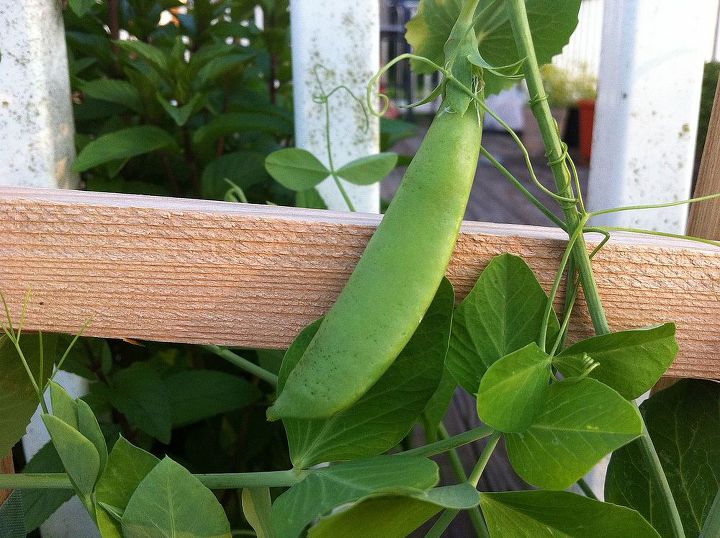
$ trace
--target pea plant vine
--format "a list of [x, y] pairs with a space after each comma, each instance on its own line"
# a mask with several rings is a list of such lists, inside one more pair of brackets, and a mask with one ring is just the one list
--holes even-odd
[[[587, 212], [576, 172], [549, 109], [538, 69], [565, 45], [576, 24], [580, 0], [562, 0], [552, 3], [528, 0], [446, 2], [423, 0], [407, 31], [414, 51], [390, 62], [409, 60], [418, 72], [439, 72], [443, 80], [425, 101], [442, 98], [441, 107], [382, 222], [333, 308], [322, 318], [303, 329], [286, 352], [278, 376], [226, 348], [206, 347], [276, 389], [277, 397], [267, 409], [268, 419], [283, 421], [293, 468], [268, 472], [195, 474], [166, 456], [163, 460], [122, 438], [106, 439], [88, 402], [70, 397], [52, 378], [63, 358], [47, 369], [49, 336], [22, 334], [22, 313], [17, 330], [8, 309], [0, 349], [0, 365], [15, 360], [43, 406], [42, 418], [66, 472], [0, 475], [0, 489], [73, 489], [105, 537], [256, 535], [260, 537], [403, 537], [421, 528], [427, 537], [441, 537], [459, 513], [466, 510], [478, 536], [718, 537], [720, 530], [720, 389], [711, 382], [684, 381], [649, 398], [639, 410], [634, 400], [654, 386], [678, 354], [674, 324], [611, 332], [593, 274], [592, 259], [618, 228], [591, 226], [591, 217], [610, 212], [656, 208], [714, 198]], [[481, 154], [569, 237], [548, 295], [525, 260], [508, 253], [493, 258], [468, 294], [456, 307], [453, 285], [444, 277]], [[333, 163], [328, 100], [344, 87], [326, 92], [317, 67], [318, 104], [325, 107], [328, 167], [307, 151], [287, 148], [267, 157], [267, 171], [287, 187], [316, 199], [315, 185], [331, 176], [352, 211], [353, 205], [339, 178], [358, 184], [378, 181], [395, 166], [396, 155], [369, 156], [337, 168]], [[526, 81], [555, 182], [553, 192], [540, 184], [518, 136], [486, 105], [485, 96], [522, 79]], [[564, 217], [560, 219], [481, 145], [484, 115], [498, 118], [523, 152], [533, 184], [559, 204]], [[500, 493], [478, 492], [478, 484], [492, 453], [503, 439], [513, 469], [536, 490]], [[482, 426], [450, 436], [442, 423], [457, 386], [475, 396]], [[581, 288], [595, 329], [593, 337], [566, 345], [571, 315]], [[242, 508], [249, 528], [233, 529], [212, 490], [242, 489]], [[612, 453], [603, 503], [583, 482], [583, 477], [605, 456]], [[484, 438], [487, 444], [468, 474], [454, 450]], [[458, 477], [454, 484], [441, 485], [435, 456], [449, 454]], [[418, 424], [425, 430], [426, 444], [408, 447], [407, 436]], [[373, 112], [380, 71], [369, 84], [367, 105]], [[564, 280], [566, 299], [561, 317], [554, 309]], [[603, 238], [591, 252], [584, 237], [591, 232]], [[565, 491], [578, 483], [584, 495]], [[51, 406], [43, 404], [47, 389]]]

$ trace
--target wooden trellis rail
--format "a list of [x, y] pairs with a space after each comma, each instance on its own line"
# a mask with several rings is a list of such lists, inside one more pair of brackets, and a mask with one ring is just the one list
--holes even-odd
[[[210, 343], [263, 348], [285, 348], [303, 326], [320, 316], [330, 306], [346, 280], [378, 222], [379, 216], [179, 199], [66, 191], [0, 188], [0, 287], [14, 312], [19, 314], [25, 291], [32, 289], [25, 328], [34, 330], [76, 333], [89, 317], [92, 321], [85, 334], [103, 337], [197, 343]], [[677, 321], [681, 353], [669, 372], [670, 376], [720, 378], [720, 249], [689, 242], [618, 234], [596, 258], [597, 281], [612, 326], [616, 329], [644, 326], [667, 321]], [[564, 246], [564, 235], [557, 229], [466, 222], [448, 273], [461, 299], [493, 255], [508, 252], [524, 256], [548, 289]], [[579, 306], [573, 337], [589, 335], [591, 330], [582, 302]]]

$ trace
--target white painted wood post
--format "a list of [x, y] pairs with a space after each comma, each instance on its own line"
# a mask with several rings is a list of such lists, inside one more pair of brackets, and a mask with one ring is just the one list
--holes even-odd
[[[591, 209], [679, 200], [690, 197], [703, 67], [712, 39], [716, 15], [714, 0], [697, 0], [689, 4], [670, 0], [605, 0], [601, 59], [588, 196]], [[684, 234], [687, 218], [687, 206], [680, 206], [661, 210], [611, 214], [594, 219], [595, 224], [652, 229]]]
[[[640, 205], [690, 198], [691, 191], [703, 68], [712, 39], [716, 13], [716, 0], [698, 0], [690, 4], [664, 0], [604, 0], [602, 44], [587, 204], [592, 210], [631, 205]], [[639, 211], [609, 214], [593, 219], [593, 224], [638, 228], [677, 233], [685, 233], [688, 211], [687, 205], [659, 210]], [[608, 457], [585, 478], [601, 500]]]
[[[323, 106], [314, 102], [312, 97], [318, 92], [314, 69], [318, 64], [328, 70], [320, 70], [323, 86], [328, 91], [339, 85], [347, 85], [359, 98], [364, 99], [366, 84], [379, 67], [379, 1], [337, 0], [292, 0], [291, 5], [291, 24], [296, 144], [301, 148], [307, 149], [327, 164], [327, 152], [325, 140], [325, 118]], [[350, 160], [377, 152], [379, 148], [379, 123], [376, 117], [369, 116], [369, 129], [364, 130], [365, 118], [358, 104], [344, 92], [337, 92], [331, 99], [331, 135], [333, 160], [337, 169]], [[357, 211], [379, 213], [379, 184], [361, 187], [342, 182]], [[327, 179], [318, 188], [330, 209], [347, 210], [347, 206], [332, 179]]]
[[[0, 186], [26, 186], [52, 188], [69, 188], [77, 185], [78, 176], [70, 171], [74, 155], [74, 130], [63, 20], [59, 2], [55, 0], [0, 0], [0, 53], [3, 57], [0, 61]], [[59, 509], [42, 527], [43, 535], [54, 538], [88, 538], [98, 536], [97, 530], [80, 502], [75, 497]], [[50, 439], [36, 412], [23, 440], [25, 456], [29, 459]], [[61, 371], [57, 380], [75, 396], [87, 393], [87, 382], [76, 376]]]
[[0, 0], [0, 109], [0, 186], [72, 187], [77, 184], [77, 176], [70, 171], [74, 153], [74, 133], [63, 22], [58, 0]]

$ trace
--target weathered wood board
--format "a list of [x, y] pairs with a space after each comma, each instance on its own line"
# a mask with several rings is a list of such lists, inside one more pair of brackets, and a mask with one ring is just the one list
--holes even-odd
[[[337, 296], [379, 221], [379, 216], [153, 197], [66, 191], [0, 188], [0, 286], [17, 321], [25, 292], [32, 289], [25, 329], [75, 333], [89, 318], [92, 322], [85, 334], [106, 337], [284, 349], [303, 326], [322, 315]], [[685, 241], [617, 234], [595, 259], [598, 284], [613, 329], [637, 327], [668, 321], [677, 322], [681, 352], [668, 375], [687, 377], [720, 378], [720, 249]], [[547, 290], [564, 247], [564, 232], [547, 228], [467, 222], [447, 274], [462, 299], [493, 255], [508, 252], [525, 257]], [[571, 338], [589, 335], [592, 327], [580, 301]]]

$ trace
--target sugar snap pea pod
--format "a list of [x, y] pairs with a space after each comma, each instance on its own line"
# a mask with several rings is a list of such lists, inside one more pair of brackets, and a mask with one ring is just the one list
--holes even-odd
[[267, 414], [270, 420], [286, 417], [309, 419], [327, 417], [350, 406], [366, 392], [390, 366], [413, 334], [430, 304], [444, 274], [455, 244], [477, 166], [482, 129], [481, 117], [473, 105], [463, 114], [455, 113], [443, 106], [431, 125], [392, 202], [345, 287], [296, 366], [291, 372], [281, 393]]

